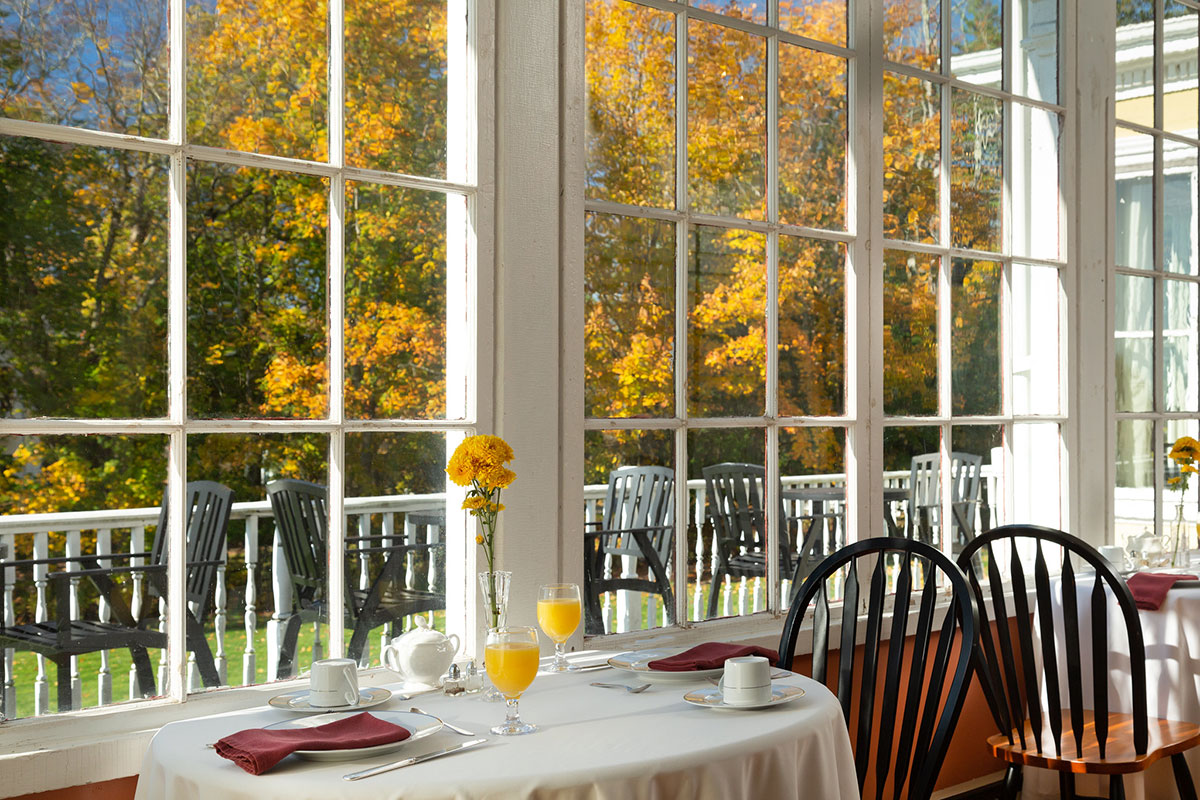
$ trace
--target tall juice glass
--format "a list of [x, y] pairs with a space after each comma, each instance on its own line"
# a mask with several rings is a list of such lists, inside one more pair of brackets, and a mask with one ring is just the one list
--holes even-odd
[[494, 733], [500, 735], [518, 735], [530, 733], [536, 730], [536, 726], [522, 721], [519, 716], [518, 701], [521, 695], [533, 681], [539, 666], [539, 648], [536, 629], [532, 627], [518, 627], [508, 626], [489, 630], [485, 647], [485, 662], [488, 675], [496, 689], [506, 698], [507, 710], [505, 722], [490, 729]]
[[581, 619], [581, 607], [580, 590], [578, 584], [546, 584], [540, 587], [537, 605], [537, 615], [539, 624], [544, 633], [555, 643], [555, 659], [547, 671], [554, 672], [574, 671], [579, 668], [568, 663], [564, 654], [564, 644], [578, 627]]

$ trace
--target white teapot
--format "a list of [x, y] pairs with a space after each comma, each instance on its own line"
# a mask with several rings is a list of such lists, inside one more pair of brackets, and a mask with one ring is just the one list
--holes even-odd
[[460, 639], [454, 634], [447, 636], [430, 628], [427, 619], [417, 616], [415, 628], [392, 641], [382, 652], [382, 659], [385, 666], [401, 674], [406, 680], [434, 686], [448, 669], [460, 647]]

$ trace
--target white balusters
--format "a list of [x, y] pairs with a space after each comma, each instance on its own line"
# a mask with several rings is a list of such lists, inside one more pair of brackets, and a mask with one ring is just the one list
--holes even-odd
[[[3, 596], [0, 600], [0, 619], [6, 627], [15, 624], [14, 587], [17, 576], [16, 568], [3, 566], [4, 560], [16, 560], [16, 543], [14, 534], [0, 535], [0, 569], [4, 570], [4, 589]], [[16, 686], [13, 677], [13, 649], [2, 649], [0, 653], [0, 658], [4, 658], [4, 681], [0, 689], [0, 717], [16, 718], [17, 701]]]
[[278, 668], [279, 656], [285, 624], [292, 605], [292, 591], [285, 557], [280, 539], [278, 527], [276, 527], [272, 552], [272, 566], [271, 579], [274, 610], [267, 624], [267, 681], [279, 679]]
[[[137, 570], [132, 571], [131, 610], [137, 621], [141, 622], [140, 617], [142, 609], [144, 594], [144, 574]], [[129, 553], [140, 553], [145, 552], [145, 525], [131, 527]], [[139, 696], [137, 689], [136, 666], [131, 662], [129, 673], [128, 697], [132, 699]], [[145, 565], [146, 559], [141, 556], [135, 556], [130, 559], [130, 567], [140, 567]]]
[[242, 683], [248, 685], [256, 683], [256, 662], [255, 639], [257, 623], [256, 614], [256, 580], [258, 560], [258, 516], [250, 516], [246, 518], [244, 547], [246, 571], [245, 604], [244, 620], [246, 639], [246, 648], [243, 654], [243, 668]]
[[[105, 650], [100, 653], [101, 661], [97, 681], [98, 706], [109, 705], [112, 701], [112, 677], [109, 664], [110, 651]], [[110, 568], [113, 560], [102, 557], [111, 554], [111, 529], [104, 528], [97, 531], [96, 546], [97, 563], [102, 568]], [[111, 618], [111, 608], [107, 596], [102, 591], [99, 600], [98, 616], [101, 623], [108, 623]]]
[[[357, 544], [361, 548], [370, 548], [370, 541], [365, 538], [371, 536], [371, 514], [359, 514], [357, 520], [358, 536], [364, 539]], [[369, 554], [362, 553], [359, 559], [359, 590], [365, 593], [370, 590], [370, 583]], [[360, 666], [367, 666], [370, 662], [370, 641], [368, 636], [364, 643], [359, 659]]]
[[219, 676], [221, 685], [228, 685], [228, 675], [224, 641], [227, 625], [227, 597], [226, 578], [228, 559], [228, 547], [221, 552], [221, 564], [217, 567], [214, 601], [214, 627], [216, 639], [216, 651], [214, 655], [215, 666]]
[[[47, 588], [48, 564], [34, 564], [33, 569], [36, 599], [35, 604], [35, 622], [44, 622], [48, 620]], [[37, 676], [35, 680], [35, 714], [40, 715], [48, 714], [49, 708], [49, 690], [46, 672], [46, 658], [39, 653], [36, 658], [37, 664]], [[34, 560], [49, 558], [49, 531], [41, 531], [34, 534]]]
[[[70, 660], [71, 692], [72, 690], [71, 708], [76, 710], [81, 707], [82, 695], [82, 685], [79, 673], [77, 656], [72, 656]], [[80, 609], [78, 593], [80, 579], [72, 576], [69, 580], [69, 612], [68, 619], [72, 621], [79, 619], [80, 615]], [[81, 554], [80, 537], [80, 530], [71, 530], [67, 532], [66, 549], [66, 555], [70, 558], [78, 559]], [[80, 568], [80, 563], [76, 560], [69, 562], [66, 566], [66, 571], [73, 572]], [[62, 602], [62, 598], [56, 598], [55, 603]]]

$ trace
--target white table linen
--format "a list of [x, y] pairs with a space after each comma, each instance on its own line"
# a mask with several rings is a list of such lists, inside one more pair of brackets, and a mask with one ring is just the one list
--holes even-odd
[[389, 755], [357, 761], [318, 764], [291, 756], [263, 776], [252, 776], [204, 746], [234, 732], [290, 718], [289, 712], [263, 708], [167, 724], [156, 734], [144, 759], [135, 800], [199, 800], [218, 796], [227, 800], [333, 800], [337, 798], [403, 798], [407, 800], [465, 800], [507, 798], [615, 800], [619, 798], [711, 798], [715, 800], [774, 798], [856, 799], [858, 795], [851, 745], [837, 700], [824, 686], [798, 675], [776, 683], [804, 687], [804, 698], [764, 710], [720, 711], [691, 706], [682, 695], [709, 683], [657, 684], [639, 695], [589, 686], [592, 680], [633, 682], [628, 675], [605, 670], [569, 675], [540, 674], [520, 702], [522, 718], [539, 726], [539, 732], [519, 737], [497, 737], [487, 731], [504, 717], [503, 703], [485, 703], [476, 696], [446, 698], [438, 693], [384, 704], [378, 708], [406, 710], [413, 705], [492, 740], [472, 750], [354, 782], [342, 781], [343, 774], [465, 741], [466, 737], [443, 731]]
[[[1148, 714], [1152, 717], [1196, 723], [1200, 723], [1200, 588], [1173, 587], [1160, 610], [1139, 610], [1145, 646]], [[1111, 712], [1132, 713], [1129, 647], [1125, 625], [1110, 594], [1108, 632], [1110, 659], [1109, 702]], [[1125, 776], [1127, 800], [1168, 800], [1179, 797], [1168, 757], [1155, 763], [1144, 774]], [[1090, 598], [1093, 576], [1077, 576], [1080, 619], [1080, 640], [1083, 654], [1082, 686], [1086, 704], [1090, 709], [1093, 685], [1090, 663], [1091, 637]], [[1025, 768], [1023, 799], [1059, 798], [1057, 773], [1048, 770]], [[1066, 687], [1065, 651], [1060, 584], [1054, 583], [1056, 641], [1059, 655], [1060, 686]], [[1094, 796], [1107, 796], [1108, 779], [1091, 776], [1077, 776], [1078, 793]], [[1194, 780], [1200, 779], [1200, 747], [1187, 752], [1187, 760]]]

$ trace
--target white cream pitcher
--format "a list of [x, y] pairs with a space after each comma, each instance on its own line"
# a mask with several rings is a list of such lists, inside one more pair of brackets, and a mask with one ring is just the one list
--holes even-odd
[[406, 680], [435, 686], [448, 669], [460, 647], [460, 639], [454, 634], [447, 636], [430, 628], [427, 619], [417, 616], [415, 628], [393, 640], [381, 653], [384, 666], [401, 674]]

